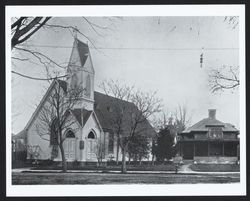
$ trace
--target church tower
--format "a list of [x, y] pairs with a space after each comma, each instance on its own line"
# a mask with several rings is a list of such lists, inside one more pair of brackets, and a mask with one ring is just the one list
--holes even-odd
[[88, 45], [82, 42], [75, 37], [71, 54], [67, 70], [68, 79], [67, 80], [68, 86], [69, 88], [73, 88], [75, 86], [82, 86], [83, 90], [83, 94], [80, 103], [75, 107], [79, 108], [83, 108], [89, 110], [93, 110], [94, 106], [94, 78], [95, 72], [94, 70]]

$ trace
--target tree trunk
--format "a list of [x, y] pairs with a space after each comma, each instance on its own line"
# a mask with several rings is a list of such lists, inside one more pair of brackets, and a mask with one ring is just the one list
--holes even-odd
[[126, 167], [126, 156], [125, 158], [126, 154], [125, 148], [122, 148], [122, 173], [126, 173], [127, 172]]
[[119, 162], [119, 149], [120, 145], [119, 138], [117, 140], [117, 148], [116, 159], [116, 163], [118, 166]]
[[67, 172], [67, 164], [64, 151], [63, 145], [61, 142], [59, 146], [60, 150], [62, 159], [62, 172]]
[[155, 155], [153, 153], [152, 158], [152, 165], [154, 165], [154, 161]]

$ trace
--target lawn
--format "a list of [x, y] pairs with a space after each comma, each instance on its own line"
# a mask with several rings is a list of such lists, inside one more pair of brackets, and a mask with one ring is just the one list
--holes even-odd
[[199, 172], [212, 172], [210, 171], [217, 172], [239, 172], [240, 170], [240, 165], [236, 164], [192, 164], [190, 167], [191, 170]]
[[[152, 165], [148, 165], [142, 164], [144, 165], [126, 165], [128, 171], [175, 171], [175, 166], [174, 164], [170, 164]], [[68, 169], [71, 170], [97, 170], [108, 171], [112, 170], [119, 171], [121, 170], [121, 165], [110, 165], [106, 166], [68, 166]], [[40, 166], [42, 165], [35, 167], [31, 168], [34, 170], [59, 170], [63, 169], [59, 166], [61, 165], [55, 166]]]
[[20, 184], [24, 185], [29, 184], [181, 184], [188, 183], [192, 184], [203, 183], [234, 183], [240, 181], [239, 174], [235, 173], [223, 175], [223, 174], [210, 175], [206, 174], [146, 174], [142, 174], [136, 173], [136, 174], [104, 173], [12, 173], [12, 184]]

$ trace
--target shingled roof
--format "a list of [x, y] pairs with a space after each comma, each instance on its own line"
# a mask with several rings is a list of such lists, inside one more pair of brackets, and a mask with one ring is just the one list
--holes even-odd
[[[94, 91], [94, 96], [95, 104], [95, 108], [94, 110], [102, 127], [104, 131], [107, 131], [112, 132], [113, 125], [112, 124], [112, 112], [114, 112], [114, 104], [117, 104], [121, 106], [120, 108], [125, 108], [128, 110], [132, 111], [132, 110], [136, 111], [137, 110], [138, 112], [138, 109], [133, 103], [115, 98], [99, 92]], [[137, 129], [141, 131], [141, 133], [148, 136], [152, 136], [155, 132], [154, 130], [147, 120], [145, 120], [145, 121], [138, 125]], [[124, 113], [127, 114], [124, 118], [124, 123], [123, 128], [125, 129], [129, 129], [129, 123], [131, 120], [128, 111]]]
[[81, 66], [85, 66], [84, 65], [88, 57], [89, 53], [89, 49], [88, 45], [84, 43], [77, 39], [76, 38], [77, 48], [78, 49], [81, 62]]
[[188, 133], [196, 131], [208, 131], [210, 126], [217, 126], [222, 127], [222, 130], [226, 132], [238, 132], [238, 130], [231, 124], [222, 122], [218, 120], [214, 117], [208, 117], [203, 119], [192, 126], [188, 128], [184, 131], [181, 133]]

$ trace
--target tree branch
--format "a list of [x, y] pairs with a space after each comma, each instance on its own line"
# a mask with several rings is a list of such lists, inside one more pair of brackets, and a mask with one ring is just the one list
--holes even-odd
[[12, 70], [11, 73], [16, 74], [23, 77], [35, 80], [39, 80], [46, 81], [52, 80], [60, 78], [67, 77], [67, 75], [60, 76], [49, 78], [41, 78], [33, 77], [26, 75], [22, 74]]
[[[43, 22], [38, 25], [40, 26], [38, 26], [32, 31], [22, 39], [20, 40], [19, 40], [18, 44], [22, 43], [23, 42], [30, 38], [33, 34], [37, 32], [40, 28], [46, 24], [46, 22], [52, 17], [46, 17], [44, 21]], [[28, 28], [28, 27], [29, 26], [25, 27]]]

